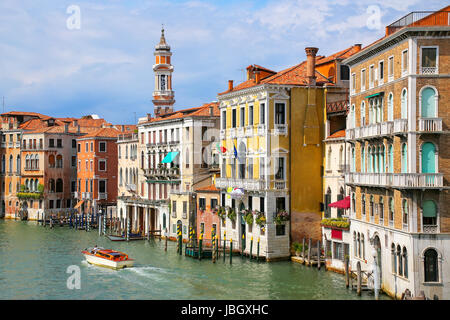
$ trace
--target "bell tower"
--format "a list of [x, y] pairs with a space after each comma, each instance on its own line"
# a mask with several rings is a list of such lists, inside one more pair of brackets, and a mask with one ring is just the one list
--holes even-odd
[[154, 113], [156, 117], [163, 114], [172, 112], [175, 101], [174, 98], [174, 92], [172, 89], [172, 79], [173, 67], [171, 64], [171, 58], [172, 54], [170, 50], [170, 47], [166, 42], [164, 34], [164, 28], [162, 28], [160, 41], [158, 45], [156, 45], [154, 54], [155, 56], [155, 63], [153, 66], [153, 70], [155, 74], [155, 88], [153, 94]]

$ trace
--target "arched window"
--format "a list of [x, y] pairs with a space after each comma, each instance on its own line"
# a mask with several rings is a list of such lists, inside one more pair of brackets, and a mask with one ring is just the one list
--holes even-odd
[[63, 192], [63, 180], [61, 179], [57, 179], [56, 184], [56, 192]]
[[25, 168], [28, 169], [32, 168], [31, 167], [30, 164], [30, 157], [28, 153], [26, 156]]
[[361, 148], [361, 172], [366, 172], [365, 159], [365, 148], [363, 145]]
[[406, 247], [403, 247], [402, 255], [403, 259], [403, 274], [405, 278], [408, 278], [408, 258], [407, 251]]
[[145, 167], [144, 163], [145, 164], [144, 152], [142, 150], [141, 152], [141, 168], [143, 168]]
[[392, 222], [393, 222], [394, 218], [394, 201], [392, 197], [389, 197], [389, 221]]
[[393, 92], [391, 92], [388, 97], [388, 121], [393, 121], [393, 115], [394, 111], [393, 110], [394, 106], [393, 97], [394, 97], [392, 93]]
[[406, 225], [408, 224], [408, 201], [405, 199], [403, 199], [402, 207], [403, 213], [403, 224]]
[[383, 196], [380, 196], [379, 201], [379, 217], [381, 223], [383, 219], [384, 221], [384, 200]]
[[362, 259], [365, 260], [365, 249], [364, 234], [361, 234], [361, 247], [362, 255]]
[[436, 92], [433, 88], [429, 87], [427, 87], [422, 90], [421, 95], [421, 117], [424, 118], [435, 118], [437, 114], [436, 106], [437, 104], [437, 97]]
[[373, 172], [373, 165], [372, 156], [373, 158], [372, 148], [370, 145], [368, 148], [368, 172], [371, 173]]
[[359, 232], [357, 235], [357, 240], [358, 248], [357, 253], [358, 251], [358, 257], [361, 257], [361, 237]]
[[398, 264], [398, 274], [401, 276], [403, 276], [403, 267], [402, 254], [401, 250], [400, 245], [397, 245], [397, 251], [396, 253], [398, 261], [397, 266]]
[[407, 143], [403, 143], [402, 146], [402, 151], [401, 156], [402, 160], [401, 163], [401, 167], [402, 173], [406, 173], [408, 171], [407, 166]]
[[331, 199], [332, 195], [330, 187], [328, 187], [325, 196], [325, 207], [324, 214], [325, 212], [325, 217], [328, 218], [331, 216], [331, 208], [329, 206], [330, 202], [331, 204]]
[[353, 237], [353, 242], [354, 252], [354, 256], [357, 256], [357, 242], [356, 233], [354, 230]]
[[62, 168], [63, 166], [63, 159], [62, 155], [57, 155], [56, 158], [56, 167], [58, 168]]
[[366, 213], [366, 203], [365, 194], [362, 195], [361, 206], [362, 206], [361, 211], [361, 213], [364, 217]]
[[128, 172], [128, 168], [126, 168], [125, 173], [125, 183], [128, 184], [129, 182]]
[[426, 200], [423, 202], [422, 209], [422, 222], [424, 230], [422, 231], [426, 232], [426, 229], [436, 227], [437, 223], [437, 212], [436, 203], [432, 200]]
[[366, 125], [366, 118], [365, 103], [366, 102], [362, 101], [361, 106], [361, 123], [360, 125], [361, 127]]
[[436, 250], [431, 248], [425, 251], [424, 256], [424, 278], [425, 282], [438, 282], [439, 280], [438, 267], [438, 255]]
[[25, 187], [28, 192], [30, 189], [29, 181], [27, 178], [25, 181]]
[[385, 172], [385, 148], [383, 144], [380, 148], [379, 146], [379, 160], [380, 162], [379, 167], [379, 171], [383, 173]]
[[397, 273], [397, 265], [396, 252], [394, 243], [392, 243], [391, 248], [391, 255], [392, 269], [392, 273], [395, 274]]
[[389, 146], [389, 156], [388, 154], [389, 162], [389, 172], [392, 173], [393, 173], [393, 166], [394, 168], [393, 161], [394, 163], [393, 147], [391, 143]]
[[352, 105], [351, 110], [350, 118], [351, 122], [350, 125], [351, 128], [355, 128], [356, 127], [355, 118], [355, 105]]
[[39, 156], [37, 153], [35, 156], [35, 168], [38, 169], [39, 169]]
[[370, 197], [370, 210], [369, 208], [370, 217], [373, 218], [374, 216], [374, 198], [372, 194]]
[[13, 155], [10, 155], [9, 162], [9, 172], [12, 173], [13, 171]]
[[352, 168], [351, 169], [352, 172], [355, 172], [355, 149], [356, 148], [352, 147], [351, 152], [351, 156], [352, 160], [351, 165]]
[[402, 91], [401, 96], [401, 118], [403, 119], [407, 119], [407, 90], [405, 87]]
[[55, 156], [53, 155], [49, 155], [49, 166], [50, 168], [54, 168], [55, 166]]
[[430, 142], [425, 142], [422, 146], [421, 155], [421, 159], [422, 173], [436, 173], [436, 149], [434, 144]]
[[18, 174], [20, 174], [21, 168], [21, 160], [20, 155], [17, 155], [16, 160], [16, 170]]
[[49, 192], [55, 192], [55, 183], [54, 179], [50, 179], [49, 182]]
[[35, 156], [33, 153], [30, 157], [30, 168], [34, 170], [35, 168], [36, 170], [35, 163]]

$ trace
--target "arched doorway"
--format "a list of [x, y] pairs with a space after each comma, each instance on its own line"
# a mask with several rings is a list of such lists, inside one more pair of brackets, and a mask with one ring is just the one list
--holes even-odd
[[378, 236], [379, 235], [375, 235], [374, 240], [374, 248], [376, 249], [377, 255], [377, 263], [379, 275], [380, 282], [381, 286], [383, 282], [382, 272], [382, 268], [381, 249], [381, 242]]
[[[240, 214], [241, 229], [240, 236], [240, 241], [242, 241], [243, 236], [246, 240], [246, 225], [245, 221], [244, 216], [243, 214]], [[239, 205], [239, 212], [242, 212], [244, 209], [245, 211], [245, 206], [242, 200]], [[243, 248], [245, 251], [245, 247], [246, 241], [242, 242], [239, 242], [243, 244]]]

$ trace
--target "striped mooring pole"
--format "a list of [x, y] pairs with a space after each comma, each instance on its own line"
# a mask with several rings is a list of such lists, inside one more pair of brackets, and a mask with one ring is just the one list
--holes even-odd
[[252, 253], [253, 241], [253, 236], [251, 236], [250, 245], [250, 251], [249, 258], [251, 261], [252, 257]]
[[202, 245], [203, 237], [203, 233], [201, 233], [199, 239], [199, 260], [201, 260], [202, 256]]
[[245, 240], [245, 236], [246, 235], [242, 234], [242, 243], [241, 247], [242, 246], [241, 251], [241, 255], [242, 259], [244, 256], [244, 252]]
[[103, 220], [102, 223], [103, 231], [103, 235], [106, 235], [106, 214], [103, 214], [103, 218], [102, 216]]
[[225, 264], [226, 254], [226, 233], [224, 230], [224, 234], [223, 247], [223, 260]]
[[258, 236], [257, 245], [257, 261], [259, 261], [260, 244], [260, 239]]
[[232, 250], [233, 246], [232, 242], [232, 238], [230, 238], [230, 266], [232, 263]]
[[131, 227], [130, 220], [131, 219], [127, 218], [127, 227], [126, 236], [126, 240], [128, 243], [130, 236], [130, 229]]
[[179, 235], [178, 233], [179, 239], [179, 249], [180, 247], [179, 255], [182, 255], [183, 244], [182, 243], [182, 231], [180, 226]]

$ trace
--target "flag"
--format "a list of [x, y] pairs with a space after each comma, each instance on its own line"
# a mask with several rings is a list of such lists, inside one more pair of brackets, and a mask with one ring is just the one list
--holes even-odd
[[225, 152], [226, 154], [227, 149], [225, 147], [221, 146], [220, 147], [220, 143], [218, 141], [216, 145], [217, 149], [221, 150], [219, 151], [224, 154]]
[[235, 159], [236, 157], [239, 161], [238, 157], [237, 150], [235, 145], [233, 145], [234, 149], [234, 153]]

